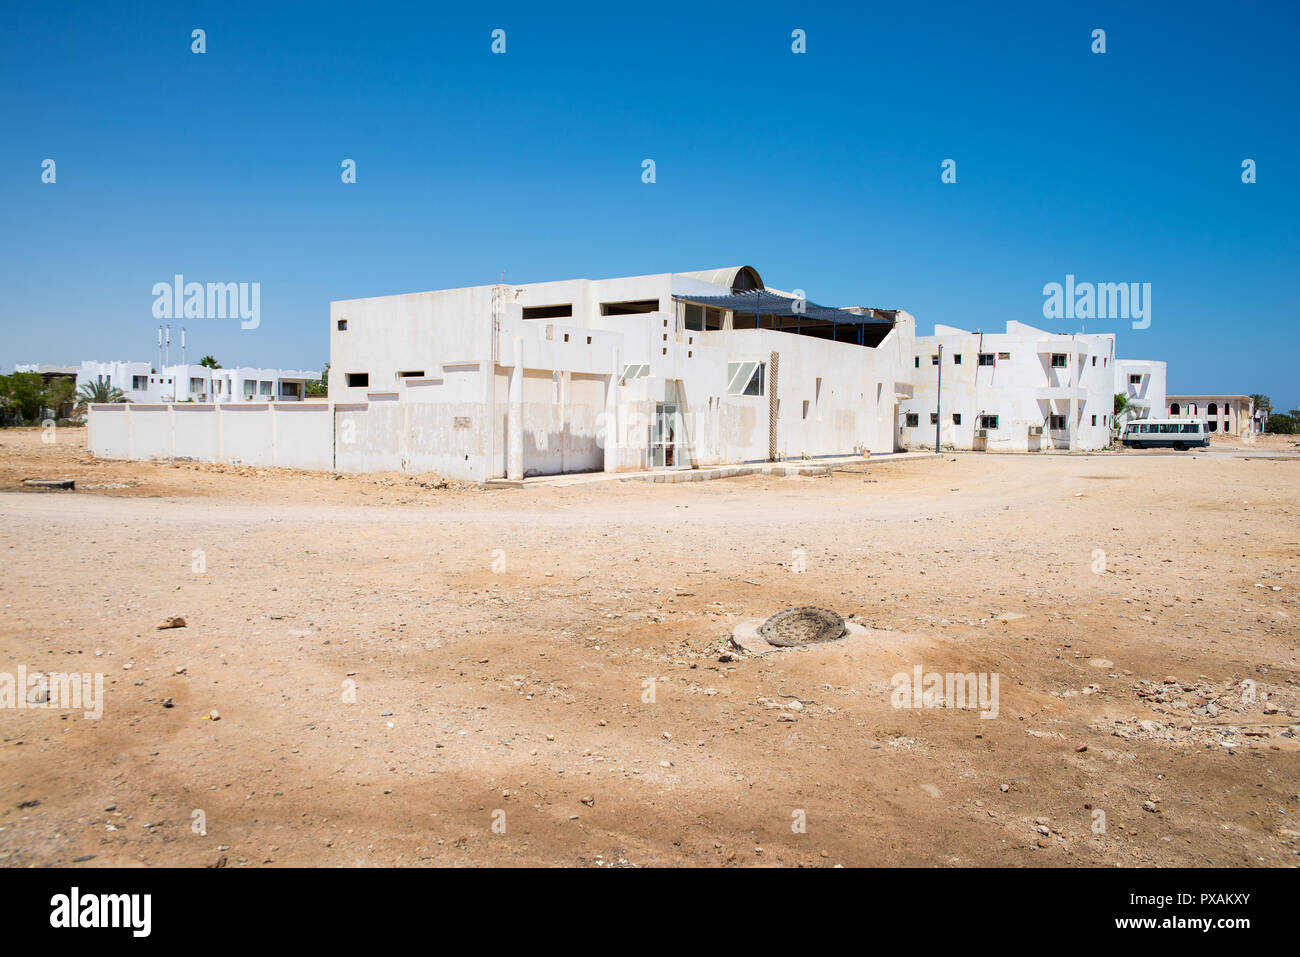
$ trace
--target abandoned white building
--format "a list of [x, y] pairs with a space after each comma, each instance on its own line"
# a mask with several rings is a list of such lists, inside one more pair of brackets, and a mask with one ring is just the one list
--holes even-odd
[[1005, 333], [985, 333], [936, 324], [934, 335], [914, 338], [915, 394], [903, 404], [898, 430], [902, 445], [914, 448], [934, 447], [937, 429], [940, 447], [970, 450], [1034, 451], [1049, 449], [1100, 449], [1110, 443], [1115, 393], [1115, 338], [1113, 334], [1055, 334], [1015, 321], [1009, 321]]
[[1197, 418], [1205, 421], [1208, 432], [1249, 438], [1257, 433], [1255, 420], [1253, 398], [1243, 395], [1210, 395], [1168, 395], [1168, 416], [1172, 418]]
[[397, 468], [478, 480], [571, 472], [669, 469], [894, 450], [898, 400], [909, 394], [913, 318], [904, 311], [822, 307], [794, 295], [768, 289], [752, 266], [711, 271], [464, 288], [331, 303], [330, 394], [338, 419], [337, 466], [362, 471]]

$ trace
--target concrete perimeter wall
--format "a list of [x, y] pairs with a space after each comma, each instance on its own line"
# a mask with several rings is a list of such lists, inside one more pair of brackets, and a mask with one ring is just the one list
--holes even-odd
[[176, 459], [327, 471], [333, 469], [332, 408], [324, 403], [259, 403], [255, 405], [165, 404], [128, 404], [90, 405], [88, 420], [88, 446], [96, 457], [141, 460]]

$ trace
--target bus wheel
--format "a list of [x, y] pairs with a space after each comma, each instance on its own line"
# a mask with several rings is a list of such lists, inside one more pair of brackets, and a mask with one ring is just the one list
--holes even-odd
[[1173, 446], [1174, 449], [1178, 451], [1184, 451], [1186, 447], [1183, 442], [1176, 442]]

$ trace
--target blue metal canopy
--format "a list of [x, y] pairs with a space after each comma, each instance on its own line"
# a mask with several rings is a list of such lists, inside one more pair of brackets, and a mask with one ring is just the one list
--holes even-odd
[[839, 324], [863, 326], [892, 327], [895, 322], [890, 319], [858, 314], [839, 308], [821, 306], [810, 301], [796, 299], [761, 290], [721, 296], [696, 296], [675, 294], [673, 298], [678, 301], [757, 315], [769, 315], [828, 321]]

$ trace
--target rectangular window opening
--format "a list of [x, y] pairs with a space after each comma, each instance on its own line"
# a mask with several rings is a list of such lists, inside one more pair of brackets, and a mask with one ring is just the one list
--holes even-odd
[[600, 306], [601, 316], [613, 316], [651, 313], [660, 311], [660, 299], [649, 299], [636, 301], [602, 302]]
[[552, 305], [523, 307], [522, 317], [524, 320], [572, 317], [572, 303]]

